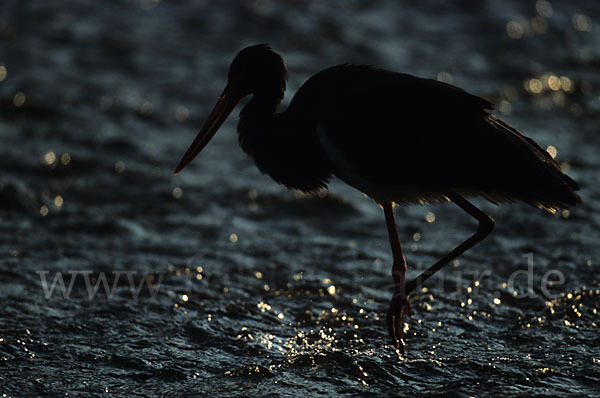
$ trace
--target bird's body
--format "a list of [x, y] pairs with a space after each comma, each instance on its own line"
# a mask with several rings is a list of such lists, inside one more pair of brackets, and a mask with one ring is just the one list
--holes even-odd
[[[231, 65], [228, 85], [204, 126], [176, 169], [176, 174], [199, 153], [243, 96], [253, 95], [240, 114], [238, 129], [240, 147], [255, 161], [259, 169], [287, 187], [312, 192], [326, 187], [331, 177], [335, 176], [371, 197], [384, 208], [394, 256], [394, 276], [396, 292], [388, 314], [388, 326], [398, 348], [402, 339], [401, 325], [408, 294], [434, 272], [485, 237], [493, 227], [493, 220], [466, 201], [464, 196], [481, 196], [493, 202], [520, 201], [551, 210], [565, 208], [581, 201], [576, 192], [577, 184], [562, 172], [557, 162], [535, 142], [490, 113], [492, 105], [487, 101], [448, 84], [362, 65], [339, 65], [324, 70], [311, 77], [298, 91], [285, 111], [278, 113], [277, 108], [283, 98], [287, 73], [283, 60], [265, 44], [242, 49]], [[480, 228], [476, 234], [433, 266], [421, 280], [406, 284], [404, 279], [405, 263], [397, 236], [392, 210], [393, 203], [425, 203], [451, 200], [480, 221]]]
[[269, 105], [252, 98], [241, 113], [238, 129], [240, 145], [254, 160], [261, 171], [290, 188], [313, 191], [327, 186], [327, 181], [334, 175], [379, 202], [414, 203], [445, 201], [444, 191], [451, 188], [466, 196], [479, 195], [496, 202], [519, 200], [549, 208], [561, 208], [577, 202], [572, 190], [578, 188], [571, 179], [563, 174], [554, 159], [536, 143], [488, 112], [493, 107], [490, 103], [455, 87], [441, 82], [359, 65], [339, 65], [322, 71], [311, 78], [300, 88], [285, 111], [279, 114]]

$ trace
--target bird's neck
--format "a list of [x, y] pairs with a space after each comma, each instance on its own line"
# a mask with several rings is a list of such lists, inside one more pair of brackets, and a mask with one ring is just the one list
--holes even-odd
[[240, 118], [237, 129], [238, 133], [239, 143], [244, 152], [253, 157], [255, 150], [258, 146], [267, 144], [272, 141], [275, 128], [276, 120], [278, 117], [277, 108], [281, 101], [281, 97], [262, 95], [255, 94], [249, 102], [244, 107], [240, 113]]
[[288, 187], [308, 191], [315, 191], [326, 186], [331, 172], [328, 164], [316, 138], [314, 126], [309, 117], [295, 117], [287, 110], [282, 113], [277, 113], [277, 108], [281, 101], [282, 96], [264, 96], [255, 94], [241, 111], [238, 132], [239, 143], [244, 152], [252, 158], [261, 172], [267, 174], [276, 181]]

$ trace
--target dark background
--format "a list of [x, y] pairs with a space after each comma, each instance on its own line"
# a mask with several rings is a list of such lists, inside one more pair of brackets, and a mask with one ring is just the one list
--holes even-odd
[[[4, 1], [0, 7], [0, 391], [12, 396], [113, 394], [122, 395], [193, 395], [209, 392], [219, 395], [414, 394], [496, 395], [517, 394], [576, 395], [598, 393], [600, 350], [599, 230], [600, 4], [596, 1], [330, 1]], [[343, 62], [368, 63], [408, 73], [448, 81], [494, 102], [503, 118], [546, 147], [553, 146], [565, 171], [580, 183], [583, 205], [556, 216], [521, 204], [499, 206], [475, 201], [498, 221], [495, 233], [412, 297], [414, 315], [409, 321], [407, 360], [399, 360], [389, 347], [383, 317], [391, 294], [390, 271], [391, 259], [382, 212], [370, 199], [336, 181], [327, 194], [311, 197], [288, 191], [261, 175], [237, 147], [233, 116], [198, 159], [176, 178], [171, 173], [223, 88], [229, 64], [240, 48], [268, 41], [287, 61], [290, 79], [285, 104], [309, 76], [326, 67]], [[397, 217], [412, 276], [475, 231], [474, 223], [454, 206], [396, 208]], [[94, 282], [104, 274], [112, 284], [116, 271], [124, 271], [109, 298], [102, 289], [90, 300], [84, 277]], [[65, 299], [58, 288], [47, 299], [40, 276], [50, 282], [58, 275], [74, 285]], [[548, 287], [557, 299], [543, 295], [542, 280], [549, 270], [563, 273], [564, 283]], [[527, 253], [533, 256], [532, 281], [520, 274], [513, 293], [508, 283], [515, 270], [527, 270]], [[152, 276], [156, 298], [143, 285], [140, 295], [133, 299], [127, 275], [137, 284]]]

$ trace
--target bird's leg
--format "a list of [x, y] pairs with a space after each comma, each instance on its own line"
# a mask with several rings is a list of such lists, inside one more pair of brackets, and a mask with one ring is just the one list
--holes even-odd
[[466, 251], [481, 241], [490, 234], [496, 224], [493, 219], [473, 205], [464, 198], [453, 191], [445, 192], [446, 196], [460, 207], [466, 212], [478, 220], [479, 223], [477, 232], [425, 271], [406, 285], [405, 290], [407, 295], [422, 285], [422, 283], [447, 264]]
[[405, 284], [406, 262], [403, 255], [393, 212], [393, 203], [389, 202], [381, 203], [385, 216], [393, 257], [392, 275], [395, 287], [394, 294], [387, 313], [387, 324], [389, 333], [395, 347], [404, 354], [404, 340], [403, 336], [404, 322], [404, 314], [411, 314], [410, 306], [408, 300], [408, 296], [405, 290]]

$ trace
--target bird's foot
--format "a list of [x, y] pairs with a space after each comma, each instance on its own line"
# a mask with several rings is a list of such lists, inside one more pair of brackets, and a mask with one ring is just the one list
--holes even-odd
[[387, 314], [387, 320], [388, 332], [397, 351], [404, 355], [405, 351], [404, 332], [404, 314], [411, 316], [411, 307], [408, 298], [403, 291], [396, 290], [392, 299]]

